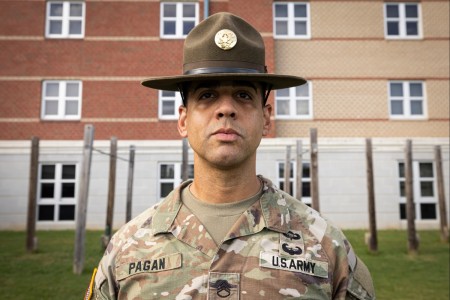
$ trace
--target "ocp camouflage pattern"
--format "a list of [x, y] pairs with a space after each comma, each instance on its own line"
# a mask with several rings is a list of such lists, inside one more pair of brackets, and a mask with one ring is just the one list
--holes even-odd
[[[99, 265], [95, 280], [94, 299], [103, 299], [238, 299], [375, 299], [370, 274], [363, 264], [357, 264], [358, 258], [351, 262], [351, 256], [355, 257], [352, 249], [342, 232], [309, 207], [276, 188], [268, 179], [260, 177], [264, 185], [262, 197], [242, 215], [230, 230], [219, 248], [198, 219], [182, 204], [181, 191], [191, 183], [186, 181], [158, 204], [148, 209], [120, 229], [112, 238]], [[358, 280], [355, 273], [366, 280]]]

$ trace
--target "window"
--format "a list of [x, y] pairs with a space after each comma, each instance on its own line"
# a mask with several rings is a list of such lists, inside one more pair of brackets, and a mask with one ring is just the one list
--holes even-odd
[[310, 82], [305, 84], [300, 86], [277, 90], [275, 91], [276, 111], [276, 119], [312, 119], [312, 86]]
[[169, 91], [159, 91], [159, 108], [158, 106], [159, 113], [159, 117], [160, 119], [164, 119], [171, 120], [178, 119], [178, 109], [182, 102], [181, 96], [179, 92]]
[[185, 38], [190, 31], [198, 22], [198, 3], [184, 3], [170, 2], [166, 3], [162, 2], [161, 5], [160, 32], [160, 36], [164, 38], [175, 38], [173, 39]]
[[[437, 220], [437, 215], [436, 202], [434, 186], [435, 186], [434, 167], [432, 162], [427, 162], [413, 161], [413, 194], [415, 206], [415, 215], [417, 220]], [[403, 162], [398, 163], [399, 183], [400, 205], [400, 219], [406, 219], [406, 202], [405, 179], [405, 167]]]
[[421, 37], [420, 10], [420, 4], [416, 3], [385, 3], [384, 7], [385, 9], [385, 34], [386, 38], [400, 39], [419, 38]]
[[51, 38], [84, 38], [84, 25], [85, 3], [81, 1], [49, 1], [47, 3], [46, 26], [46, 37]]
[[[311, 207], [311, 185], [310, 166], [310, 162], [303, 162], [302, 179], [302, 202]], [[295, 179], [294, 174], [296, 174], [296, 165], [294, 160], [290, 166], [290, 194], [295, 197], [297, 188]], [[279, 188], [284, 191], [284, 186], [285, 182], [284, 178], [284, 174], [285, 162], [278, 162], [278, 176], [277, 180]]]
[[41, 118], [47, 120], [77, 120], [81, 118], [81, 103], [82, 85], [81, 81], [44, 81], [43, 86], [42, 105]]
[[[161, 163], [159, 166], [159, 194], [160, 198], [164, 198], [177, 186], [182, 182], [182, 163]], [[189, 164], [188, 169], [188, 178], [193, 180], [194, 176], [194, 164]]]
[[75, 221], [76, 191], [76, 179], [77, 168], [75, 164], [66, 164], [58, 163], [56, 164], [41, 164], [39, 172], [38, 199], [38, 208], [37, 217], [38, 221]]
[[274, 19], [273, 17], [274, 37], [277, 38], [292, 38], [296, 39], [303, 38], [310, 38], [310, 22], [309, 3], [295, 2], [284, 3], [282, 2], [275, 2], [273, 9]]
[[425, 95], [423, 82], [417, 81], [391, 81], [389, 84], [389, 95], [390, 115], [391, 119], [423, 119], [426, 117], [425, 110]]

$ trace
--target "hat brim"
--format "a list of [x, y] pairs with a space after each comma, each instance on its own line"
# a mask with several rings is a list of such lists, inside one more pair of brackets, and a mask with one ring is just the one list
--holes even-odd
[[149, 78], [142, 81], [141, 84], [146, 87], [161, 90], [174, 91], [178, 91], [181, 84], [191, 82], [221, 80], [243, 80], [253, 82], [259, 82], [268, 84], [273, 90], [287, 88], [301, 85], [306, 83], [305, 79], [300, 77], [289, 75], [280, 75], [265, 73], [210, 73], [208, 74], [182, 75], [178, 76], [159, 77]]

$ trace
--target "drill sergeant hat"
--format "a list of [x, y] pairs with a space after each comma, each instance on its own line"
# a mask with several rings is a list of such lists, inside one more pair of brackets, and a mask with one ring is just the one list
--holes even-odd
[[154, 89], [183, 92], [183, 84], [196, 81], [241, 80], [263, 83], [267, 91], [266, 99], [271, 89], [281, 89], [305, 84], [306, 80], [300, 77], [288, 75], [280, 75], [268, 73], [265, 63], [265, 49], [264, 42], [259, 32], [244, 20], [239, 17], [229, 13], [222, 12], [215, 14], [204, 20], [191, 30], [184, 42], [183, 71], [182, 75], [149, 78], [142, 81], [142, 85]]

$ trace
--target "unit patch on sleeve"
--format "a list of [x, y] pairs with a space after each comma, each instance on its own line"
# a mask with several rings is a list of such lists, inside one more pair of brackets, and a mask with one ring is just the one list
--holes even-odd
[[328, 278], [328, 263], [326, 262], [315, 260], [308, 260], [304, 258], [298, 257], [284, 257], [280, 256], [276, 253], [266, 252], [260, 252], [260, 267], [285, 270], [287, 271], [304, 273], [309, 275], [324, 278]]
[[140, 260], [122, 264], [117, 267], [117, 280], [121, 280], [132, 275], [143, 273], [151, 273], [180, 268], [182, 264], [182, 257], [181, 253], [175, 253], [170, 255], [169, 255], [152, 259]]

